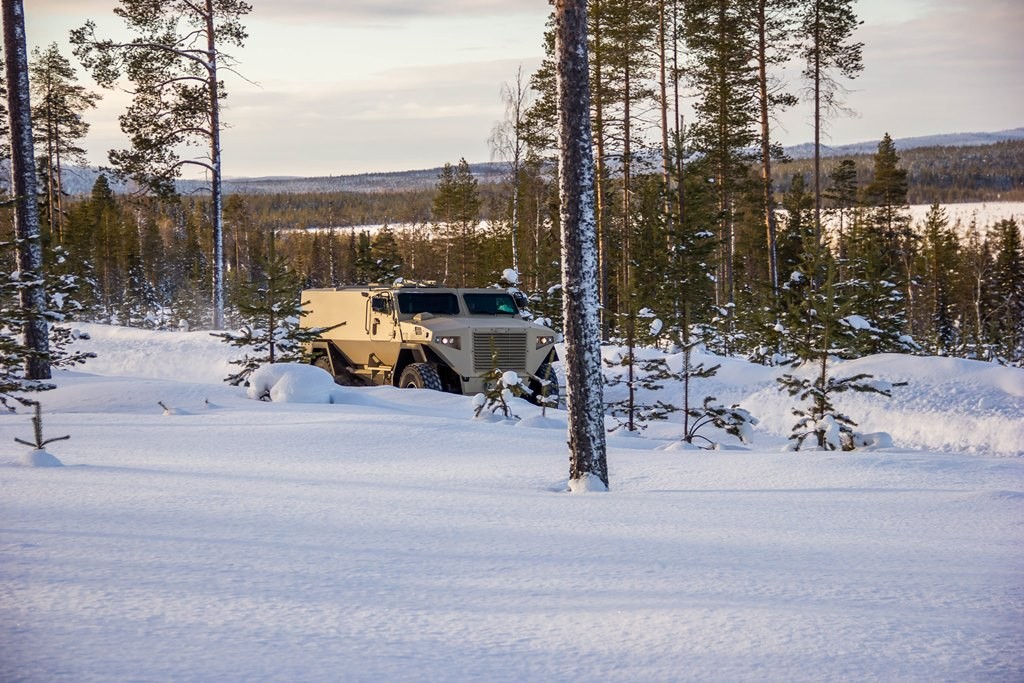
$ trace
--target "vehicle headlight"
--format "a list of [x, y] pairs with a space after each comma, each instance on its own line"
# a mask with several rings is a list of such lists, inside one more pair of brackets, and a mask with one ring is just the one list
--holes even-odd
[[450, 347], [454, 349], [461, 349], [461, 338], [457, 336], [444, 335], [440, 336], [435, 336], [434, 342]]
[[536, 348], [539, 349], [543, 347], [554, 343], [554, 338], [551, 336], [539, 336], [536, 341]]

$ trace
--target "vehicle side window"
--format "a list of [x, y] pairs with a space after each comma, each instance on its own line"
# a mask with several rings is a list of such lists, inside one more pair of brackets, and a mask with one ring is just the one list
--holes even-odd
[[407, 292], [398, 294], [399, 311], [403, 314], [430, 313], [438, 315], [459, 315], [458, 299], [454, 293], [415, 293]]
[[386, 314], [390, 314], [392, 309], [391, 306], [391, 299], [388, 297], [380, 295], [373, 297], [371, 305], [374, 312]]

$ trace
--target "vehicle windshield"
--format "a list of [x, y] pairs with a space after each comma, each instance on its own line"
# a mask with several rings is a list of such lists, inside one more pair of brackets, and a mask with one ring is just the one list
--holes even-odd
[[402, 292], [397, 295], [399, 310], [403, 314], [413, 315], [419, 313], [428, 313], [438, 315], [459, 315], [458, 299], [455, 293], [449, 292]]
[[489, 315], [518, 315], [518, 309], [512, 296], [506, 293], [497, 291], [493, 293], [464, 293], [463, 297], [470, 314]]

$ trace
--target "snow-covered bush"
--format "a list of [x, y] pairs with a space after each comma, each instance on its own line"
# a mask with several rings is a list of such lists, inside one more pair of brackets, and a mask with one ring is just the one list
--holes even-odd
[[519, 420], [518, 416], [512, 413], [510, 402], [514, 397], [531, 394], [530, 390], [515, 371], [505, 371], [495, 368], [486, 375], [486, 386], [491, 387], [485, 392], [474, 395], [474, 414], [478, 419], [486, 409], [494, 414], [500, 411], [504, 417]]
[[310, 365], [298, 363], [279, 363], [257, 367], [249, 376], [247, 395], [251, 398], [265, 401], [299, 403], [333, 403], [337, 388], [330, 374], [320, 368]]
[[688, 415], [693, 421], [687, 421], [684, 439], [687, 443], [693, 443], [694, 439], [700, 439], [713, 448], [717, 443], [699, 432], [709, 425], [738, 438], [744, 444], [752, 444], [753, 436], [753, 426], [758, 424], [758, 420], [748, 411], [737, 405], [727, 407], [717, 402], [716, 397], [710, 396], [704, 398], [703, 408], [692, 408], [687, 411]]

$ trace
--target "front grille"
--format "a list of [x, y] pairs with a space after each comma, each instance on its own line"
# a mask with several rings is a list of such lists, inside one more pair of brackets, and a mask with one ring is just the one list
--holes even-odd
[[[473, 332], [473, 351], [474, 369], [476, 373], [485, 373], [496, 367], [504, 371], [509, 370], [525, 371], [527, 355], [526, 342], [526, 334], [514, 332]], [[493, 358], [496, 352], [498, 358]]]

